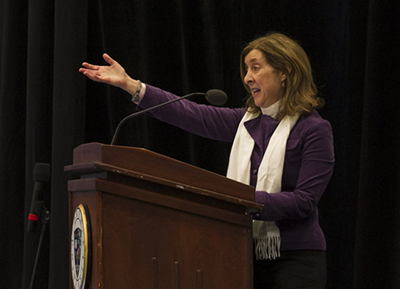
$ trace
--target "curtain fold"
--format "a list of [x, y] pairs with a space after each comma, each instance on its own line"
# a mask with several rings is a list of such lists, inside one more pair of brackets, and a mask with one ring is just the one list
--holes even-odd
[[[34, 182], [33, 177], [33, 173], [34, 167], [36, 162], [51, 164], [52, 116], [53, 91], [52, 87], [53, 79], [53, 63], [54, 31], [53, 27], [54, 21], [54, 5], [49, 5], [48, 1], [38, 0], [29, 2], [28, 10], [27, 39], [26, 70], [26, 102], [25, 143], [20, 140], [25, 146], [25, 207], [24, 214], [26, 217], [29, 212], [32, 196], [32, 190]], [[22, 288], [29, 288], [32, 278], [35, 278], [33, 283], [47, 285], [48, 279], [48, 264], [49, 252], [47, 248], [49, 247], [49, 231], [48, 226], [44, 227], [38, 226], [35, 233], [25, 233], [23, 247], [24, 256], [22, 280]], [[46, 232], [43, 239], [35, 276], [32, 277], [36, 257], [36, 253], [39, 249], [39, 241], [42, 228], [44, 232]], [[45, 207], [50, 208], [49, 184], [46, 184], [46, 194], [44, 194]], [[24, 230], [26, 227], [27, 217], [25, 223]]]
[[360, 178], [358, 196], [358, 213], [357, 217], [354, 284], [355, 288], [398, 288], [400, 284], [400, 216], [399, 212], [400, 196], [400, 180], [399, 176], [400, 168], [400, 131], [397, 124], [400, 120], [398, 109], [400, 105], [399, 95], [400, 89], [399, 79], [400, 67], [400, 59], [395, 39], [400, 35], [400, 26], [396, 23], [400, 10], [398, 1], [390, 1], [383, 3], [375, 0], [369, 2], [365, 65], [365, 79], [362, 109], [363, 113], [361, 133], [362, 137], [360, 153]]
[[25, 173], [25, 151], [26, 91], [26, 73], [27, 33], [26, 28], [27, 24], [28, 4], [23, 1], [0, 1], [0, 123], [0, 217], [2, 221], [0, 227], [1, 234], [0, 243], [0, 255], [3, 262], [0, 262], [0, 270], [2, 278], [0, 278], [0, 288], [18, 288], [21, 284], [21, 272], [23, 268], [24, 220], [23, 215], [24, 211]]
[[56, 0], [55, 5], [54, 38], [53, 99], [52, 140], [51, 144], [52, 150], [51, 218], [50, 227], [49, 266], [49, 288], [65, 288], [69, 282], [69, 252], [70, 242], [68, 216], [68, 204], [67, 181], [70, 176], [64, 172], [64, 166], [72, 164], [72, 153], [74, 148], [85, 141], [84, 135], [86, 123], [86, 102], [85, 98], [86, 88], [85, 81], [78, 72], [80, 65], [87, 57], [86, 46], [87, 48], [88, 2], [80, 0], [68, 1]]

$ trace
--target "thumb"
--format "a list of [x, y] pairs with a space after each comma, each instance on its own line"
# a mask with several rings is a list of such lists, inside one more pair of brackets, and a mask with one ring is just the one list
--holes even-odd
[[103, 54], [103, 59], [110, 65], [114, 64], [115, 62], [115, 60], [114, 60], [106, 53]]

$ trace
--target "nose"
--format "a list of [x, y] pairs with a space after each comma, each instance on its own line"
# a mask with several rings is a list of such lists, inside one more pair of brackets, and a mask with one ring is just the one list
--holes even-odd
[[248, 70], [247, 71], [244, 78], [244, 83], [248, 85], [253, 82], [253, 78], [251, 74], [251, 72], [252, 71]]

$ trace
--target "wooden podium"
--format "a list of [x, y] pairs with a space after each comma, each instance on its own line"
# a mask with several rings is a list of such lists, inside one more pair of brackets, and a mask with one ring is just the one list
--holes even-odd
[[[253, 271], [252, 266], [253, 254], [251, 217], [246, 215], [246, 211], [262, 210], [262, 205], [254, 203], [254, 188], [226, 178], [222, 176], [152, 152], [145, 149], [90, 143], [75, 148], [73, 156], [73, 165], [65, 166], [65, 171], [70, 172], [78, 178], [68, 181], [70, 226], [76, 209], [80, 204], [86, 205], [90, 216], [91, 238], [91, 266], [89, 270], [89, 288], [122, 289], [127, 288], [172, 289], [253, 288]], [[72, 281], [69, 288], [73, 288]]]

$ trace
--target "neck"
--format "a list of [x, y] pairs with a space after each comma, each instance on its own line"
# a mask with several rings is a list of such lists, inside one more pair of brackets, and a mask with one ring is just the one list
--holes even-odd
[[270, 116], [270, 117], [275, 118], [279, 111], [280, 102], [278, 99], [278, 101], [271, 105], [265, 108], [261, 108], [262, 114]]

